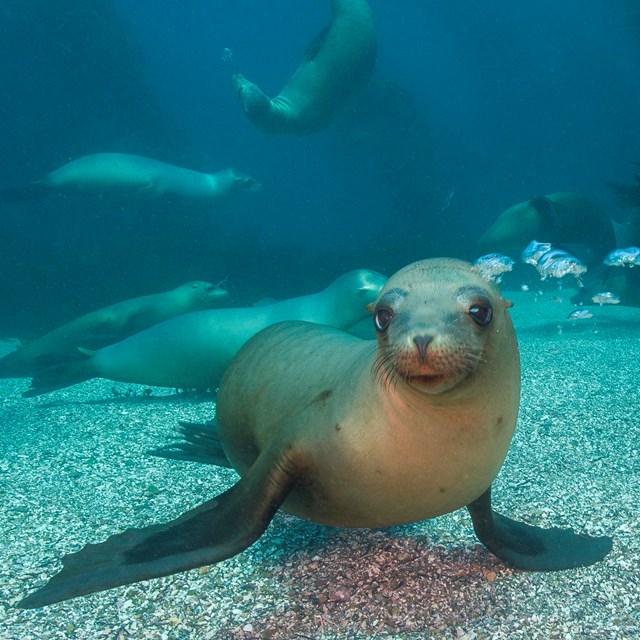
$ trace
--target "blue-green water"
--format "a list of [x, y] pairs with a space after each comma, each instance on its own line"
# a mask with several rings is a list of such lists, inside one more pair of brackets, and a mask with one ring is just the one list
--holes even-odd
[[20, 186], [81, 155], [103, 151], [132, 152], [207, 172], [233, 166], [260, 180], [263, 190], [212, 208], [156, 202], [153, 206], [64, 196], [16, 204], [2, 203], [0, 329], [6, 335], [34, 336], [84, 312], [124, 298], [167, 289], [194, 278], [217, 281], [227, 276], [237, 304], [269, 296], [280, 298], [319, 288], [346, 269], [365, 267], [389, 274], [415, 259], [443, 254], [474, 259], [476, 239], [500, 212], [515, 203], [550, 192], [569, 190], [594, 198], [615, 220], [624, 217], [605, 181], [634, 182], [632, 161], [637, 160], [640, 38], [635, 1], [540, 2], [430, 3], [411, 0], [396, 4], [372, 0], [379, 48], [373, 79], [359, 104], [351, 105], [331, 127], [304, 138], [263, 134], [247, 120], [230, 88], [230, 75], [239, 70], [274, 96], [296, 68], [307, 45], [331, 17], [329, 1], [280, 2], [153, 2], [56, 0], [6, 1], [0, 14], [3, 142], [0, 152], [0, 187]]
[[[133, 3], [128, 0], [6, 0], [0, 10], [2, 144], [0, 148], [0, 190], [20, 187], [77, 157], [105, 151], [138, 154], [209, 173], [232, 166], [260, 180], [261, 191], [243, 194], [213, 207], [163, 199], [147, 202], [53, 193], [42, 199], [0, 203], [0, 337], [33, 339], [77, 316], [120, 300], [167, 289], [191, 279], [224, 281], [233, 306], [317, 291], [347, 269], [366, 268], [388, 274], [417, 259], [444, 255], [475, 259], [477, 239], [505, 208], [543, 194], [571, 190], [594, 200], [617, 225], [631, 212], [620, 207], [609, 181], [634, 185], [639, 137], [640, 8], [634, 0], [572, 2], [434, 2], [369, 0], [376, 22], [379, 55], [368, 87], [326, 129], [309, 136], [273, 136], [260, 131], [244, 116], [230, 87], [230, 74], [242, 72], [274, 96], [293, 72], [309, 42], [331, 18], [330, 2], [213, 1]], [[262, 624], [274, 638], [634, 638], [640, 633], [638, 519], [638, 308], [593, 307], [593, 318], [570, 322], [569, 292], [547, 283], [539, 296], [537, 275], [520, 267], [504, 278], [523, 355], [523, 396], [516, 437], [495, 488], [498, 508], [526, 521], [614, 536], [614, 551], [595, 567], [555, 574], [525, 574], [507, 569], [476, 544], [466, 513], [458, 512], [429, 522], [385, 531], [334, 531], [280, 515], [256, 546], [218, 566], [105, 593], [37, 612], [18, 611], [14, 604], [57, 571], [61, 556], [127, 527], [167, 520], [233, 483], [233, 472], [149, 458], [146, 451], [167, 441], [178, 419], [206, 420], [214, 412], [214, 401], [98, 380], [35, 399], [21, 398], [27, 379], [0, 379], [0, 532], [0, 638], [257, 638]], [[625, 237], [640, 245], [636, 227]], [[5, 340], [0, 356], [16, 347]]]

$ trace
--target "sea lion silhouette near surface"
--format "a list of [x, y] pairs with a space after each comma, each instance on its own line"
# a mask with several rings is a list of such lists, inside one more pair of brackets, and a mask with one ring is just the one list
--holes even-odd
[[532, 239], [568, 248], [584, 261], [591, 264], [599, 262], [614, 248], [616, 243], [613, 223], [609, 216], [597, 205], [580, 194], [568, 192], [558, 192], [539, 197], [514, 205], [503, 212], [481, 237], [478, 243], [478, 251], [482, 253], [499, 252], [518, 257]]
[[319, 131], [332, 122], [337, 111], [352, 97], [365, 86], [373, 71], [377, 50], [375, 28], [371, 9], [365, 0], [332, 0], [333, 19], [329, 27], [321, 32], [308, 48], [300, 65], [278, 95], [271, 99], [255, 84], [249, 81], [242, 74], [235, 74], [232, 78], [232, 85], [246, 114], [252, 122], [262, 129], [271, 133], [303, 135]]
[[227, 169], [211, 174], [199, 172], [141, 156], [121, 153], [97, 153], [78, 158], [56, 169], [41, 179], [21, 188], [10, 188], [0, 191], [0, 200], [18, 200], [37, 197], [53, 192], [121, 196], [141, 199], [172, 198], [188, 199], [204, 202], [214, 202], [244, 191], [253, 191], [261, 186], [254, 178], [233, 169]]
[[212, 308], [229, 293], [215, 284], [202, 281], [192, 281], [166, 292], [147, 295], [118, 302], [79, 317], [10, 353], [0, 359], [0, 378], [29, 377], [46, 365], [64, 360], [85, 359], [79, 348], [95, 350], [120, 341], [131, 335], [170, 318], [189, 312]]
[[591, 564], [604, 557], [611, 547], [610, 539], [575, 535], [571, 530], [539, 528], [516, 522], [491, 510], [491, 485], [507, 453], [518, 413], [520, 376], [518, 348], [506, 301], [495, 286], [474, 273], [469, 263], [447, 258], [413, 263], [390, 278], [377, 299], [374, 312], [377, 341], [363, 340], [333, 328], [302, 322], [284, 322], [263, 330], [244, 346], [228, 369], [219, 390], [217, 410], [218, 434], [224, 455], [242, 477], [232, 488], [170, 522], [127, 531], [64, 558], [62, 570], [40, 589], [20, 602], [20, 607], [33, 608], [89, 593], [218, 562], [245, 550], [262, 534], [279, 508], [318, 523], [351, 527], [382, 527], [425, 519], [467, 506], [478, 538], [493, 553], [511, 566], [531, 570], [555, 570]]
[[155, 325], [124, 340], [86, 355], [84, 359], [44, 368], [34, 376], [31, 388], [22, 395], [26, 397], [42, 394], [96, 377], [125, 382], [173, 388], [215, 388], [229, 362], [246, 341], [265, 327], [284, 320], [306, 320], [346, 329], [368, 315], [367, 306], [374, 301], [386, 278], [380, 274], [367, 270], [355, 270], [342, 275], [321, 292], [256, 307], [217, 309], [188, 313]]

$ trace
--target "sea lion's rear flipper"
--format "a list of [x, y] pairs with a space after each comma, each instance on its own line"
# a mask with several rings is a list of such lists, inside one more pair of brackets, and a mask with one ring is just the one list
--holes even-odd
[[36, 364], [36, 371], [33, 376], [30, 388], [23, 392], [22, 397], [33, 397], [71, 386], [95, 377], [94, 367], [91, 358], [93, 352], [86, 349], [78, 348], [78, 358], [70, 358], [66, 356], [62, 358], [51, 356], [39, 358]]
[[131, 529], [111, 537], [101, 544], [88, 544], [79, 552], [63, 557], [63, 569], [42, 588], [17, 603], [20, 608], [36, 608], [83, 595], [139, 581], [168, 575], [224, 560], [244, 550], [260, 537], [296, 481], [298, 468], [293, 448], [290, 446], [266, 449], [239, 482], [221, 495], [185, 513], [173, 521], [140, 529]]
[[180, 441], [176, 442], [148, 451], [148, 454], [164, 458], [200, 462], [223, 467], [231, 467], [219, 438], [215, 419], [204, 423], [192, 423], [180, 421], [177, 429]]
[[483, 495], [468, 505], [477, 537], [493, 554], [510, 566], [524, 570], [541, 571], [560, 570], [590, 565], [604, 558], [611, 549], [613, 541], [608, 537], [593, 537], [577, 534], [570, 529], [544, 529], [512, 520], [493, 511], [491, 505], [491, 487]]

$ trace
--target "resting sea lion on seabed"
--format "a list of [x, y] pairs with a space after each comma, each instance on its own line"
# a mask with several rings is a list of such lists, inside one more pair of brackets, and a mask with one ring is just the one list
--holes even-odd
[[550, 243], [554, 245], [569, 249], [588, 264], [594, 264], [602, 260], [615, 246], [615, 234], [612, 220], [600, 207], [579, 194], [567, 192], [558, 192], [532, 199], [515, 205], [504, 211], [482, 236], [478, 242], [478, 253], [502, 252], [513, 257], [518, 257], [531, 240]]
[[512, 520], [491, 509], [491, 484], [503, 463], [514, 431], [518, 410], [520, 382], [519, 350], [508, 310], [512, 303], [502, 298], [497, 287], [473, 272], [471, 264], [450, 258], [416, 262], [390, 277], [375, 303], [374, 320], [378, 341], [360, 339], [336, 329], [303, 322], [285, 322], [263, 330], [243, 347], [227, 370], [218, 394], [217, 425], [222, 452], [241, 477], [234, 487], [168, 523], [127, 531], [64, 558], [62, 571], [38, 591], [21, 601], [18, 606], [32, 608], [109, 588], [219, 562], [249, 547], [264, 531], [279, 508], [314, 522], [343, 527], [383, 527], [427, 519], [467, 506], [479, 541], [506, 564], [526, 570], [556, 570], [592, 564], [605, 556], [611, 548], [610, 538], [577, 535], [569, 529], [544, 529]]
[[82, 359], [86, 357], [79, 351], [79, 347], [94, 350], [122, 340], [131, 335], [170, 318], [189, 312], [212, 308], [229, 292], [209, 282], [193, 281], [166, 292], [125, 300], [86, 314], [63, 325], [0, 359], [0, 378], [23, 377], [33, 376], [42, 367], [67, 360]]
[[321, 292], [256, 307], [200, 311], [182, 315], [155, 325], [124, 340], [86, 355], [85, 359], [43, 369], [33, 379], [31, 388], [24, 393], [25, 397], [38, 395], [75, 384], [94, 377], [100, 377], [117, 381], [173, 388], [215, 388], [228, 364], [243, 344], [256, 333], [269, 325], [286, 320], [304, 320], [347, 329], [369, 313], [367, 306], [374, 300], [387, 278], [375, 272], [366, 270], [355, 270], [342, 275]]
[[78, 158], [53, 171], [40, 180], [18, 189], [10, 188], [0, 191], [0, 198], [7, 201], [34, 198], [51, 192], [122, 196], [140, 199], [175, 198], [194, 200], [202, 202], [214, 202], [244, 191], [253, 191], [261, 186], [255, 179], [231, 168], [210, 175], [141, 156], [119, 153], [98, 153]]
[[331, 123], [339, 109], [365, 86], [371, 76], [375, 63], [377, 50], [375, 28], [370, 7], [365, 0], [332, 0], [333, 19], [330, 25], [318, 35], [308, 48], [300, 65], [279, 94], [271, 99], [255, 84], [249, 81], [242, 74], [235, 74], [232, 78], [232, 85], [239, 98], [242, 108], [253, 123], [262, 129], [271, 133], [302, 135], [319, 131]]

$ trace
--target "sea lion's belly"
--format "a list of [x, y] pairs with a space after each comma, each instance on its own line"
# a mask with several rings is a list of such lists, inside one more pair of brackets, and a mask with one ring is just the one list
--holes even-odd
[[316, 522], [338, 526], [361, 527], [390, 526], [434, 517], [465, 506], [484, 492], [496, 476], [504, 460], [513, 434], [517, 409], [517, 400], [514, 406], [506, 410], [485, 405], [452, 410], [428, 405], [399, 412], [396, 406], [379, 407], [374, 401], [365, 411], [366, 403], [361, 404], [356, 416], [328, 425], [318, 429], [312, 445], [307, 448], [313, 452], [303, 484], [294, 490], [283, 506], [283, 510]]

